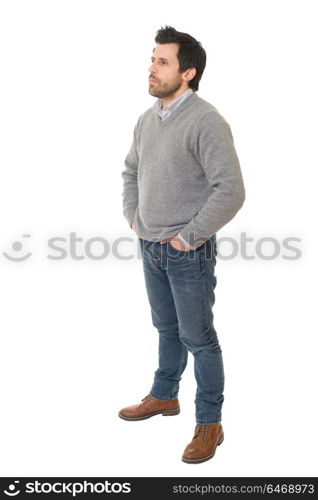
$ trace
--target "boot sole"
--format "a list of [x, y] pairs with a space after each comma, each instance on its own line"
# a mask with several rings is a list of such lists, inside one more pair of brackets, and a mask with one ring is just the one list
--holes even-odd
[[156, 415], [162, 414], [162, 416], [172, 416], [176, 415], [180, 413], [180, 407], [176, 409], [166, 410], [162, 410], [150, 413], [140, 417], [127, 417], [118, 413], [118, 416], [123, 419], [129, 421], [135, 421], [144, 420]]
[[[215, 455], [216, 450], [215, 448], [214, 452], [208, 455], [203, 457], [199, 457], [194, 459], [190, 459], [183, 457], [182, 456], [182, 461], [186, 463], [201, 463], [206, 461], [210, 459]], [[224, 434], [222, 434], [219, 439], [217, 446], [221, 445], [224, 440]]]

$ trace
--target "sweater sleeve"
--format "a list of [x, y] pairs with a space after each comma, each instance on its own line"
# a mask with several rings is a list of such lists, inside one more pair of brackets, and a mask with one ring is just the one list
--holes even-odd
[[188, 242], [190, 248], [194, 249], [200, 246], [215, 233], [231, 220], [242, 206], [245, 200], [245, 189], [239, 161], [236, 152], [230, 127], [223, 117], [218, 112], [210, 112], [203, 116], [199, 123], [198, 130], [193, 145], [193, 153], [204, 170], [207, 180], [213, 189], [203, 206], [187, 225], [182, 228], [179, 233], [184, 240]]
[[133, 134], [133, 141], [131, 145], [130, 149], [124, 161], [125, 168], [122, 172], [123, 186], [122, 196], [123, 206], [123, 214], [130, 226], [134, 220], [134, 217], [138, 203], [138, 183], [137, 179], [139, 162], [139, 158], [137, 148], [137, 131], [139, 123], [141, 117], [140, 116], [137, 123], [135, 126]]

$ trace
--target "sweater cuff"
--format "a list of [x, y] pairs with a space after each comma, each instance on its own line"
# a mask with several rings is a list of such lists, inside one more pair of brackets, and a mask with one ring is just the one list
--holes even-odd
[[136, 219], [135, 218], [137, 207], [136, 208], [130, 209], [125, 211], [124, 214], [123, 214], [129, 225], [131, 228], [132, 221], [133, 223]]
[[178, 235], [183, 241], [185, 241], [188, 247], [189, 248], [194, 250], [201, 246], [206, 242], [209, 237], [200, 237], [195, 231], [191, 230], [189, 230], [192, 225], [191, 221], [188, 225], [181, 229]]

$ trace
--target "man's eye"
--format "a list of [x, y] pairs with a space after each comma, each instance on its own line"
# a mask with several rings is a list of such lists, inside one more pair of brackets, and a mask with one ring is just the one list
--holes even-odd
[[[168, 63], [165, 61], [159, 61], [160, 64], [166, 65]], [[154, 61], [155, 60], [151, 59], [151, 63], [154, 63]]]

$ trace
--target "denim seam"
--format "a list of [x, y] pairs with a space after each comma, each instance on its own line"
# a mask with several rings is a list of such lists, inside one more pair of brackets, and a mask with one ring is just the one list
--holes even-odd
[[202, 421], [198, 420], [195, 422], [199, 425], [208, 425], [217, 424], [221, 423], [221, 420], [216, 421], [218, 422]]
[[[206, 274], [206, 263], [204, 258], [203, 260], [203, 270], [200, 276], [203, 282], [204, 292], [204, 312], [205, 326], [206, 324], [208, 329], [209, 325], [207, 310], [208, 305], [207, 302], [207, 293]], [[200, 258], [202, 254], [201, 252], [200, 256]]]
[[151, 391], [148, 393], [153, 397], [157, 399], [167, 401], [172, 400], [177, 398], [177, 395], [174, 396], [170, 396], [166, 397], [160, 396], [156, 394]]

